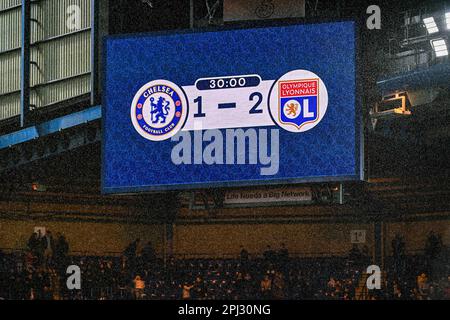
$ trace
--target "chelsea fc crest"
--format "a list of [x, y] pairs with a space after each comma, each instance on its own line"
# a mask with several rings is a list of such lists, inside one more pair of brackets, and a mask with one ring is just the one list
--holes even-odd
[[186, 97], [182, 89], [175, 84], [166, 80], [154, 80], [141, 87], [135, 95], [131, 107], [131, 119], [134, 127], [139, 134], [146, 139], [153, 141], [160, 141], [168, 139], [174, 136], [182, 128], [187, 117], [188, 105]]
[[326, 112], [328, 104], [328, 96], [327, 89], [323, 81], [315, 73], [305, 70], [295, 70], [287, 73], [274, 82], [269, 95], [269, 111], [275, 123], [282, 128], [288, 131], [297, 133], [308, 131], [317, 125], [322, 119]]

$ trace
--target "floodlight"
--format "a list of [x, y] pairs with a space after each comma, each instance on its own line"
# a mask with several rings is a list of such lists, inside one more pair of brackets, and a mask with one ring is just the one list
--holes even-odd
[[434, 39], [436, 40], [432, 40], [431, 43], [436, 55], [436, 57], [448, 56], [448, 50], [447, 45], [444, 39]]
[[427, 29], [428, 33], [431, 34], [439, 32], [439, 30], [433, 17], [429, 17], [424, 19], [423, 20], [424, 24]]

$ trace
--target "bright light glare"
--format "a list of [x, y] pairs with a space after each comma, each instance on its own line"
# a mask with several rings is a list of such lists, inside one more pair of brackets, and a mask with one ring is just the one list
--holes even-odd
[[448, 56], [449, 54], [447, 46], [445, 40], [441, 39], [435, 39], [437, 40], [432, 40], [432, 45], [436, 55], [436, 57]]
[[439, 30], [433, 17], [431, 17], [423, 19], [423, 21], [426, 27], [429, 34], [431, 34], [439, 32]]

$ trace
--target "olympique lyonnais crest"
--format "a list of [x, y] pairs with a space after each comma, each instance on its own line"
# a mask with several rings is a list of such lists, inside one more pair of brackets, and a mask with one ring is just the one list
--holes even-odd
[[323, 82], [318, 76], [311, 72], [306, 70], [294, 70], [282, 76], [279, 80], [275, 82], [271, 90], [269, 100], [269, 109], [273, 119], [279, 126], [286, 130], [293, 132], [304, 132], [311, 129], [319, 123], [323, 117], [326, 111], [328, 102], [328, 96], [326, 88]]
[[279, 115], [279, 121], [282, 123], [291, 123], [300, 129], [302, 125], [308, 122], [317, 121], [319, 108], [318, 98], [319, 90], [318, 79], [310, 79], [312, 80], [282, 81], [278, 82], [279, 98], [279, 106], [280, 110]]
[[131, 107], [131, 117], [133, 125], [137, 132], [143, 137], [149, 140], [156, 141], [160, 141], [168, 139], [175, 135], [182, 127], [187, 117], [187, 100], [182, 90], [175, 84], [169, 81], [163, 80], [156, 80], [148, 83], [141, 87], [139, 91], [135, 94]]

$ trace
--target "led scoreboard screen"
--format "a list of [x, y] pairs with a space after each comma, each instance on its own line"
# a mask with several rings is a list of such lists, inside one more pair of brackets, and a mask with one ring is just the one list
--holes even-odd
[[105, 71], [103, 110], [102, 168], [102, 190], [106, 193], [119, 193], [190, 188], [356, 180], [362, 179], [360, 107], [357, 103], [356, 88], [356, 47], [354, 22], [346, 21], [320, 24], [301, 24], [215, 31], [166, 33], [112, 37], [106, 38], [104, 55]]

